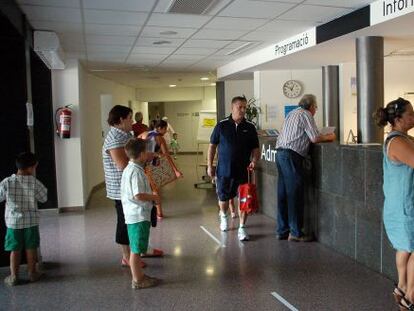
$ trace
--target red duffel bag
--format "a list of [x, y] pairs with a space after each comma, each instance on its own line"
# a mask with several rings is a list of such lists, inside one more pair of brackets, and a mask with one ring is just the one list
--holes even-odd
[[248, 214], [256, 213], [259, 207], [256, 188], [256, 181], [255, 174], [254, 170], [247, 169], [248, 171], [248, 182], [239, 186], [239, 203], [241, 212], [245, 212]]

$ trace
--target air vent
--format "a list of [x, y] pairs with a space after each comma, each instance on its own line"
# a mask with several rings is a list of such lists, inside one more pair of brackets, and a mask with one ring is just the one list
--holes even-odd
[[172, 0], [166, 11], [167, 13], [188, 14], [194, 14], [198, 15], [207, 14], [209, 10], [211, 10], [214, 5], [221, 0]]
[[228, 55], [236, 55], [241, 53], [245, 51], [251, 47], [254, 43], [252, 42], [245, 42], [240, 46], [232, 50], [225, 54]]

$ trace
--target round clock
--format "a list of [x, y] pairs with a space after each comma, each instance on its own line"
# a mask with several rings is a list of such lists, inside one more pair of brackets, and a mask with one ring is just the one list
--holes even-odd
[[286, 97], [291, 98], [295, 98], [300, 96], [302, 92], [302, 86], [300, 82], [296, 80], [289, 80], [285, 82], [283, 86], [283, 93]]

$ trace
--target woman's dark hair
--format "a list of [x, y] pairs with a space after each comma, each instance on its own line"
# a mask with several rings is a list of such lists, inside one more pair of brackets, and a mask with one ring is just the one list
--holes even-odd
[[399, 98], [388, 103], [385, 108], [379, 108], [374, 112], [373, 117], [376, 123], [379, 127], [383, 127], [390, 123], [393, 127], [395, 124], [395, 120], [402, 117], [402, 115], [406, 110], [407, 105], [412, 105], [409, 101], [399, 97]]
[[168, 127], [168, 123], [166, 121], [162, 120], [153, 120], [155, 121], [154, 124], [150, 124], [153, 125], [153, 129], [161, 128], [165, 128]]
[[23, 152], [19, 154], [18, 154], [16, 158], [16, 167], [19, 169], [26, 169], [35, 165], [38, 163], [36, 156], [33, 153], [29, 152]]
[[132, 109], [128, 107], [120, 105], [116, 105], [110, 110], [107, 122], [108, 122], [109, 125], [114, 126], [112, 125], [117, 125], [121, 123], [121, 118], [124, 119], [126, 119], [130, 113], [131, 115], [132, 113]]

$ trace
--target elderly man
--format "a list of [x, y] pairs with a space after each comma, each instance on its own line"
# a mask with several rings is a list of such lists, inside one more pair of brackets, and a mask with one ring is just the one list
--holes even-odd
[[304, 95], [299, 103], [299, 107], [288, 114], [286, 118], [280, 135], [277, 140], [276, 147], [277, 148], [276, 161], [278, 171], [277, 228], [277, 238], [280, 240], [288, 239], [289, 241], [302, 242], [310, 241], [312, 237], [305, 237], [302, 231], [303, 223], [303, 182], [304, 178], [303, 161], [309, 150], [310, 143], [330, 142], [336, 139], [335, 133], [323, 135], [319, 133], [313, 116], [314, 116], [317, 110], [317, 104], [315, 95]]
[[[254, 169], [260, 155], [257, 133], [254, 124], [245, 119], [247, 104], [246, 98], [238, 96], [232, 99], [232, 111], [229, 117], [219, 122], [215, 127], [211, 136], [208, 154], [208, 175], [213, 178], [216, 174], [216, 184], [220, 210], [220, 228], [223, 232], [228, 230], [227, 212], [229, 207], [229, 200], [233, 199], [237, 194], [239, 185], [247, 182], [247, 169]], [[247, 217], [247, 213], [241, 213], [240, 218], [240, 225], [238, 231], [238, 237], [240, 241], [247, 241], [249, 237], [245, 229]], [[213, 162], [216, 152], [218, 146], [218, 164], [216, 173], [213, 166]]]
[[136, 112], [134, 118], [136, 122], [132, 125], [132, 129], [134, 133], [134, 136], [137, 137], [142, 133], [148, 131], [148, 126], [144, 124], [143, 123], [143, 116], [142, 112]]

